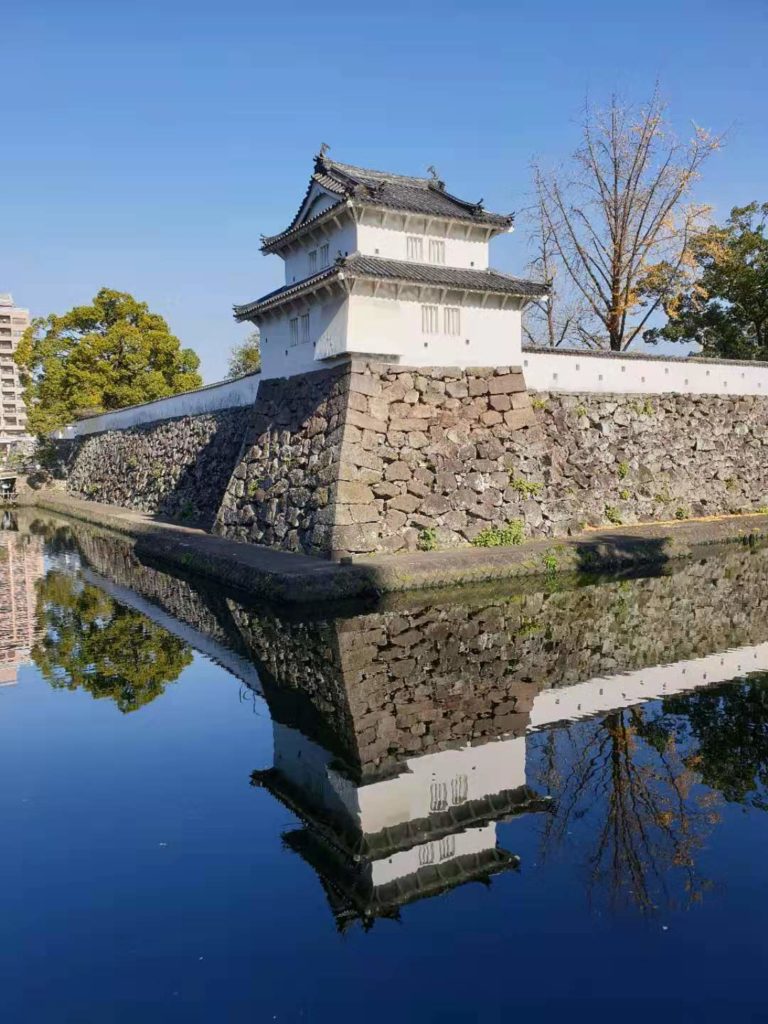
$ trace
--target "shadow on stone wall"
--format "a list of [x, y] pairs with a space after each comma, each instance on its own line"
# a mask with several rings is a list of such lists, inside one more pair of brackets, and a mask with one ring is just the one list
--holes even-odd
[[69, 458], [67, 490], [76, 497], [137, 510], [211, 529], [240, 454], [243, 436], [251, 414], [251, 409], [238, 408], [140, 425], [129, 429], [85, 436], [74, 441]]

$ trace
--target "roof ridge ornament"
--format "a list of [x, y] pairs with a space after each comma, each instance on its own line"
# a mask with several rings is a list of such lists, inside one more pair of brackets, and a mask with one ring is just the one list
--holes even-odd
[[432, 187], [440, 191], [445, 191], [445, 182], [441, 179], [435, 166], [431, 164], [427, 167], [427, 171], [430, 176], [429, 187]]
[[317, 154], [317, 159], [324, 160], [331, 147], [330, 145], [322, 141]]

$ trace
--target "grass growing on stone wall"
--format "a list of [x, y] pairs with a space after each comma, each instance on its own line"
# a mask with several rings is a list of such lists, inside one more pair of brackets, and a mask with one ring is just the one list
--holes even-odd
[[524, 537], [524, 522], [519, 519], [514, 519], [502, 526], [495, 525], [484, 528], [472, 541], [473, 546], [480, 547], [486, 547], [513, 546], [522, 544]]
[[606, 505], [604, 511], [605, 517], [612, 525], [622, 525], [622, 519], [619, 510], [614, 506], [610, 505]]
[[510, 474], [510, 486], [522, 496], [527, 498], [538, 496], [541, 492], [544, 485], [540, 482], [528, 481], [524, 479]]
[[618, 464], [617, 473], [618, 478], [621, 480], [625, 479], [629, 472], [629, 465], [627, 461], [623, 461]]
[[436, 530], [434, 527], [428, 527], [421, 530], [418, 539], [418, 548], [422, 551], [431, 551], [436, 550], [438, 546]]

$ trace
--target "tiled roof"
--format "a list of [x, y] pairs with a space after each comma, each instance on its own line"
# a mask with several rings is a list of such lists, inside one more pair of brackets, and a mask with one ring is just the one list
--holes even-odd
[[500, 294], [533, 298], [548, 294], [548, 284], [514, 277], [496, 270], [468, 269], [387, 259], [357, 254], [337, 260], [332, 266], [301, 281], [281, 287], [253, 302], [234, 306], [236, 320], [247, 319], [256, 312], [279, 304], [286, 299], [312, 289], [322, 282], [337, 279], [373, 279], [450, 288], [473, 292]]
[[277, 244], [303, 229], [304, 225], [329, 214], [329, 209], [306, 222], [299, 223], [304, 205], [314, 183], [340, 197], [332, 209], [351, 199], [363, 205], [470, 222], [505, 230], [512, 225], [513, 216], [491, 213], [483, 208], [482, 201], [474, 203], [459, 199], [446, 191], [444, 183], [436, 177], [422, 178], [363, 168], [330, 160], [321, 154], [316, 157], [314, 171], [304, 198], [291, 224], [281, 233], [263, 238], [262, 251], [271, 251]]

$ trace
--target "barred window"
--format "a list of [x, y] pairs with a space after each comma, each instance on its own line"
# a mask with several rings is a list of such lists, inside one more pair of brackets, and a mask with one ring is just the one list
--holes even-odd
[[301, 315], [300, 332], [300, 339], [301, 343], [308, 343], [310, 338], [309, 323], [309, 313]]
[[419, 261], [423, 261], [423, 239], [418, 236], [407, 236], [407, 258], [410, 260]]
[[454, 807], [467, 801], [468, 795], [468, 776], [465, 774], [461, 774], [454, 777], [451, 781], [451, 803]]
[[444, 265], [446, 260], [445, 242], [443, 240], [433, 239], [429, 239], [429, 263]]
[[293, 318], [289, 320], [290, 334], [290, 346], [296, 346], [299, 342], [299, 325], [298, 318]]
[[444, 334], [452, 336], [458, 336], [461, 332], [461, 328], [460, 307], [445, 307], [444, 312]]
[[449, 836], [439, 840], [438, 845], [438, 855], [440, 862], [455, 856], [456, 848], [456, 843], [455, 836]]
[[324, 244], [319, 248], [320, 266], [322, 268], [326, 268], [329, 264], [329, 244]]
[[418, 857], [420, 866], [425, 866], [433, 864], [435, 859], [435, 849], [433, 841], [423, 845], [418, 848]]
[[430, 812], [446, 810], [448, 806], [448, 794], [446, 782], [432, 782], [430, 786]]
[[309, 252], [309, 273], [314, 274], [317, 270], [317, 250], [313, 250]]
[[437, 334], [439, 330], [439, 310], [437, 305], [422, 305], [422, 332], [426, 334]]

